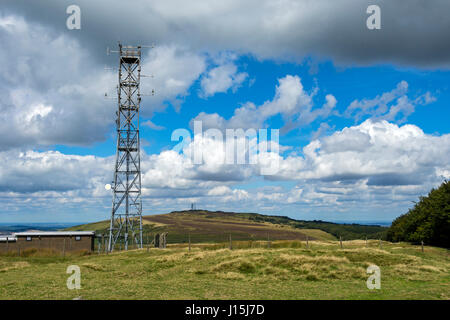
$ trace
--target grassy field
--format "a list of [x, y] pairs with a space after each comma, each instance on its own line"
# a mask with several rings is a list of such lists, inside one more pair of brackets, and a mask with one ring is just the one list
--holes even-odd
[[[425, 252], [421, 252], [421, 248], [407, 244], [383, 242], [380, 249], [378, 241], [372, 240], [365, 248], [365, 241], [344, 241], [342, 250], [338, 241], [310, 241], [310, 247], [306, 248], [305, 242], [295, 241], [273, 241], [269, 249], [266, 241], [233, 241], [233, 250], [228, 249], [228, 243], [218, 244], [194, 244], [190, 252], [185, 244], [170, 245], [167, 249], [145, 249], [116, 252], [111, 254], [97, 254], [60, 257], [44, 253], [29, 252], [27, 257], [0, 256], [0, 299], [115, 299], [450, 299], [450, 271], [449, 250], [425, 246]], [[366, 268], [371, 264], [375, 264], [381, 268], [381, 290], [369, 290], [366, 286]], [[66, 268], [70, 265], [79, 265], [81, 270], [81, 290], [69, 290], [66, 286]]]

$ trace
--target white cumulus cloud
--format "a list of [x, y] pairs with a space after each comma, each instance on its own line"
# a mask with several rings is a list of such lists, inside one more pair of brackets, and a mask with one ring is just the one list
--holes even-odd
[[202, 78], [200, 83], [201, 85], [201, 91], [200, 96], [207, 98], [206, 97], [212, 96], [217, 93], [223, 93], [227, 92], [230, 88], [234, 92], [239, 88], [248, 76], [248, 74], [244, 72], [238, 72], [237, 66], [232, 63], [226, 63], [226, 64], [215, 67], [208, 71]]
[[240, 107], [236, 108], [232, 117], [228, 119], [225, 119], [216, 113], [210, 114], [202, 112], [195, 117], [191, 122], [191, 127], [193, 121], [202, 121], [204, 129], [215, 128], [223, 130], [227, 128], [252, 128], [257, 129], [265, 127], [265, 121], [274, 116], [281, 115], [287, 123], [283, 129], [287, 131], [297, 127], [311, 123], [319, 118], [326, 118], [335, 106], [337, 101], [333, 95], [329, 94], [326, 97], [326, 101], [320, 108], [313, 108], [313, 98], [317, 92], [317, 88], [309, 92], [305, 90], [298, 76], [288, 75], [278, 80], [279, 84], [275, 87], [275, 96], [271, 101], [267, 101], [261, 105], [257, 106], [250, 102], [244, 104]]

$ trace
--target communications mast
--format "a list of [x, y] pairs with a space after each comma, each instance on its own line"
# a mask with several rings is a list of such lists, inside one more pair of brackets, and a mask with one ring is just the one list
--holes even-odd
[[117, 245], [123, 244], [125, 251], [134, 242], [138, 248], [142, 248], [142, 211], [141, 188], [140, 149], [139, 124], [139, 113], [141, 98], [140, 88], [141, 68], [141, 46], [124, 46], [119, 43], [119, 60], [118, 79], [119, 83], [117, 88], [118, 100], [118, 111], [116, 112], [117, 144], [114, 178], [112, 188], [113, 192], [112, 209], [109, 233], [108, 251], [113, 251]]

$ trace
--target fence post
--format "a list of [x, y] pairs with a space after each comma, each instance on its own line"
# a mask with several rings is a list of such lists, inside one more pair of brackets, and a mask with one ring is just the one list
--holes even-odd
[[165, 234], [164, 232], [160, 234], [160, 240], [159, 245], [160, 245], [159, 247], [163, 249], [165, 248]]
[[230, 233], [229, 236], [229, 249], [232, 250], [232, 238]]
[[309, 238], [307, 234], [306, 239], [306, 246], [308, 250], [309, 248]]
[[9, 241], [7, 236], [6, 238], [6, 253], [10, 252], [9, 251]]
[[268, 248], [271, 248], [271, 244], [270, 240], [269, 233], [267, 233], [267, 240], [268, 238], [267, 242], [268, 240], [267, 246], [268, 244]]
[[189, 249], [189, 253], [191, 250], [191, 238], [189, 233], [188, 235]]
[[65, 252], [66, 242], [66, 238], [62, 239], [64, 240], [63, 243], [63, 258], [65, 258]]
[[163, 247], [165, 250], [167, 243], [167, 234], [169, 233], [165, 232], [164, 234], [164, 238]]
[[423, 253], [424, 251], [424, 243], [425, 242], [421, 241], [421, 247]]
[[365, 242], [365, 246], [367, 249], [368, 244], [367, 241], [367, 237], [366, 235]]
[[343, 248], [342, 241], [342, 236], [340, 236], [340, 244], [341, 250]]

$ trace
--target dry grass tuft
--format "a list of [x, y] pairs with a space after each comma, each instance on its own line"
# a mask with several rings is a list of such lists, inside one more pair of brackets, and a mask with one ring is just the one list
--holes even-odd
[[214, 272], [229, 272], [234, 271], [232, 272], [249, 273], [253, 273], [256, 271], [256, 267], [253, 262], [247, 259], [243, 258], [237, 258], [229, 261], [225, 261], [218, 264], [214, 266], [211, 270]]
[[434, 272], [438, 273], [443, 272], [441, 269], [434, 266], [428, 265], [423, 265], [419, 267], [419, 270], [427, 272]]
[[323, 264], [341, 264], [350, 263], [347, 257], [338, 257], [330, 255], [313, 256], [301, 255], [296, 255], [282, 254], [272, 262], [276, 265], [277, 264], [288, 267], [296, 267], [296, 266], [308, 263], [313, 263], [318, 265]]
[[105, 267], [101, 265], [92, 263], [84, 263], [80, 266], [96, 271], [106, 271]]
[[217, 273], [216, 276], [218, 278], [228, 280], [240, 280], [246, 278], [241, 273], [233, 272], [227, 272], [225, 273]]
[[18, 262], [13, 262], [6, 264], [1, 268], [0, 267], [0, 272], [5, 272], [13, 270], [22, 269], [30, 266], [30, 264], [28, 262], [24, 261], [16, 261]]

